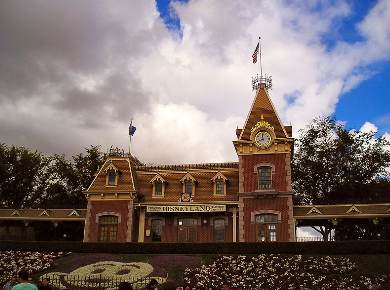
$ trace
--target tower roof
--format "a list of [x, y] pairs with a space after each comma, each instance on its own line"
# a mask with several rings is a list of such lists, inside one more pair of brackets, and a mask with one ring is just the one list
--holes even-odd
[[[136, 191], [136, 186], [134, 178], [133, 162], [130, 158], [126, 157], [111, 157], [110, 155], [102, 166], [89, 187], [84, 193], [128, 193]], [[117, 185], [113, 186], [107, 186], [106, 177], [107, 179], [107, 171], [116, 168], [115, 172], [119, 175]]]
[[250, 140], [251, 130], [256, 124], [258, 122], [261, 120], [267, 121], [270, 125], [274, 127], [274, 131], [277, 138], [290, 138], [286, 131], [276, 111], [265, 87], [266, 86], [261, 85], [257, 90], [255, 97], [248, 115], [244, 126], [239, 135], [238, 140]]

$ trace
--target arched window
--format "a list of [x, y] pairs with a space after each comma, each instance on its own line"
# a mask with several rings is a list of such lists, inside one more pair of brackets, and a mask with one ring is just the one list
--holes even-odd
[[225, 241], [225, 220], [222, 218], [217, 218], [219, 219], [214, 219], [213, 232], [214, 237], [214, 241], [221, 242]]
[[151, 224], [151, 235], [152, 241], [161, 241], [162, 229], [163, 225], [163, 221], [160, 219], [152, 219]]
[[277, 231], [278, 215], [276, 214], [260, 214], [255, 216], [256, 229], [257, 237], [257, 241], [263, 242], [270, 241], [277, 241]]
[[99, 217], [98, 222], [98, 240], [102, 242], [113, 242], [117, 241], [118, 223], [118, 216], [112, 215], [104, 215]]
[[258, 169], [258, 189], [261, 190], [271, 189], [272, 187], [272, 179], [271, 170], [272, 170], [270, 166], [259, 166]]

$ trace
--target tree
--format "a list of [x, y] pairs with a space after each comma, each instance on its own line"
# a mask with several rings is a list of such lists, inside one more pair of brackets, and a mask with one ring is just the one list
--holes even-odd
[[[329, 117], [316, 119], [302, 132], [296, 143], [296, 150], [292, 162], [292, 170], [293, 188], [295, 192], [295, 204], [329, 204], [352, 203], [377, 203], [390, 201], [390, 186], [389, 173], [390, 159], [389, 142], [384, 138], [376, 138], [373, 133], [365, 133], [354, 131], [349, 131], [340, 123]], [[347, 239], [355, 237], [368, 238], [368, 234], [352, 234], [345, 229], [347, 223], [332, 224], [329, 220], [317, 227], [311, 226], [323, 235], [324, 240], [328, 239], [332, 229], [336, 230], [337, 239]], [[365, 221], [361, 221], [354, 226], [362, 233], [368, 233], [373, 226]]]
[[48, 208], [82, 208], [86, 207], [86, 200], [83, 194], [83, 190], [87, 188], [92, 181], [97, 171], [103, 162], [104, 156], [97, 145], [86, 148], [86, 152], [75, 155], [71, 160], [67, 160], [64, 155], [45, 156], [37, 151], [32, 151], [23, 147], [9, 146], [0, 143], [0, 207], [17, 208], [35, 207]]
[[32, 151], [23, 147], [19, 147], [13, 146], [9, 147], [4, 144], [0, 144], [0, 204], [4, 207], [16, 208], [27, 207], [33, 202], [40, 184], [40, 177], [45, 175], [49, 161], [49, 159], [36, 151]]
[[293, 158], [292, 165], [293, 188], [295, 192], [295, 202], [306, 204], [329, 204], [365, 202], [363, 203], [390, 202], [390, 185], [388, 169], [390, 165], [390, 153], [389, 149], [390, 143], [384, 138], [375, 138], [374, 134], [346, 130], [344, 126], [333, 119], [327, 117], [315, 119], [302, 133], [296, 144], [296, 151]]
[[90, 148], [86, 148], [86, 153], [80, 153], [72, 157], [72, 160], [67, 160], [64, 155], [54, 155], [51, 159], [50, 172], [50, 176], [45, 188], [42, 192], [44, 192], [43, 198], [38, 199], [36, 204], [48, 208], [48, 207], [57, 208], [85, 208], [87, 202], [82, 191], [86, 190], [93, 180], [94, 177], [98, 170], [102, 166], [104, 159], [104, 155], [98, 146], [91, 146]]

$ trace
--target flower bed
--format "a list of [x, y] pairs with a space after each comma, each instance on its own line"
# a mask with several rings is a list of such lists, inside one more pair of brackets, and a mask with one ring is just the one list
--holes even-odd
[[149, 276], [153, 271], [153, 266], [147, 263], [141, 262], [134, 262], [126, 263], [111, 261], [102, 261], [80, 267], [69, 273], [55, 272], [45, 274], [40, 278], [48, 277], [56, 288], [65, 289], [71, 289], [75, 287], [89, 289], [95, 287], [97, 284], [100, 289], [116, 289], [119, 282], [128, 281], [133, 284], [134, 289], [139, 289], [146, 285], [145, 281], [153, 278], [162, 283], [166, 282], [166, 277]]
[[201, 287], [210, 286], [219, 287], [223, 284], [229, 285], [232, 290], [245, 289], [336, 289], [377, 289], [390, 281], [390, 275], [367, 275], [360, 273], [357, 265], [346, 258], [325, 256], [315, 257], [306, 257], [299, 255], [290, 256], [276, 255], [260, 255], [255, 257], [245, 256], [223, 256], [217, 259], [211, 264], [192, 269], [187, 268], [184, 273], [184, 281], [193, 286]]
[[23, 268], [31, 273], [35, 273], [50, 268], [53, 264], [55, 259], [65, 254], [61, 252], [54, 253], [56, 252], [45, 253], [35, 252], [6, 251], [5, 251], [0, 253], [0, 285], [8, 280], [13, 274], [17, 273], [19, 269]]

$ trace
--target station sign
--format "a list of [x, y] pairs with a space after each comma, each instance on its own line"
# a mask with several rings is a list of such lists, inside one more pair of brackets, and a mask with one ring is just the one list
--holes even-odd
[[210, 204], [198, 204], [194, 205], [147, 205], [146, 210], [146, 212], [225, 212], [226, 210], [226, 205]]

